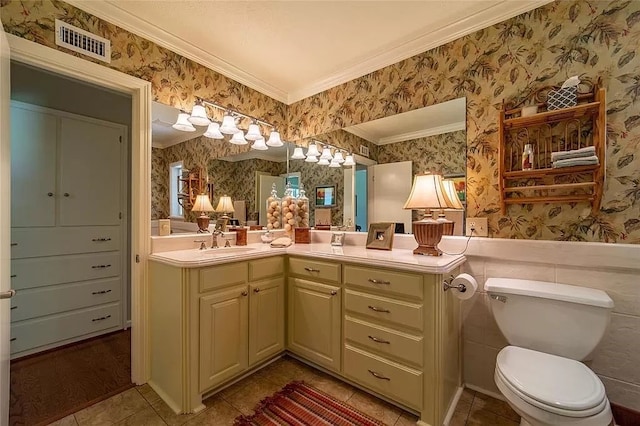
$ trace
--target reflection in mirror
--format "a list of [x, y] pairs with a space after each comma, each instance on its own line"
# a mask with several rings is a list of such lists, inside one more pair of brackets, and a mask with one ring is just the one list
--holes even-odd
[[[462, 200], [466, 165], [465, 98], [456, 100], [361, 124], [314, 137], [313, 139], [346, 149], [350, 153], [359, 154], [361, 146], [368, 149], [368, 157], [355, 155], [357, 166], [333, 168], [290, 158], [293, 152], [293, 145], [261, 151], [250, 150], [248, 146], [231, 145], [225, 140], [213, 140], [200, 136], [207, 128], [196, 127], [196, 132], [189, 133], [174, 131], [171, 127], [180, 111], [154, 102], [153, 117], [152, 220], [170, 217], [171, 182], [170, 175], [171, 166], [182, 162], [183, 168], [206, 167], [212, 192], [212, 202], [215, 207], [221, 195], [229, 195], [236, 204], [236, 210], [232, 216], [247, 224], [266, 225], [266, 200], [274, 182], [278, 190], [278, 195], [282, 198], [287, 173], [295, 190], [302, 183], [310, 200], [310, 225], [318, 223], [315, 216], [317, 210], [320, 222], [336, 226], [352, 225], [352, 229], [367, 232], [370, 223], [389, 221], [397, 223], [396, 232], [411, 233], [411, 221], [419, 218], [419, 212], [406, 211], [402, 209], [410, 191], [413, 175], [427, 171], [441, 172], [445, 177], [457, 177]], [[316, 188], [335, 187], [335, 207], [316, 207]], [[189, 220], [195, 220], [188, 212], [181, 212]], [[465, 214], [459, 212], [460, 222]]]

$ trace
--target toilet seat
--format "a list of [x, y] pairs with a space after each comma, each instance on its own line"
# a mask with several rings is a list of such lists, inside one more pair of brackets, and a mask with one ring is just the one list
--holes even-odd
[[577, 361], [553, 355], [513, 346], [509, 346], [501, 350], [497, 357], [496, 368], [496, 377], [517, 396], [526, 402], [544, 411], [567, 417], [588, 417], [602, 412], [606, 407], [608, 403], [603, 385], [599, 378], [585, 365]]

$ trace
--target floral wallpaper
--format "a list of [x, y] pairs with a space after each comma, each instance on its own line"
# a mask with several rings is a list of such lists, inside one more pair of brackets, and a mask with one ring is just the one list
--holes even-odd
[[168, 218], [170, 213], [169, 200], [169, 164], [166, 160], [163, 149], [157, 148], [152, 148], [151, 181], [151, 219], [154, 220]]
[[[640, 57], [636, 52], [640, 39], [640, 1], [594, 1], [572, 0], [552, 3], [379, 70], [290, 105], [288, 109], [289, 137], [304, 138], [352, 125], [465, 96], [467, 100], [467, 166], [468, 216], [488, 217], [491, 237], [511, 238], [640, 243], [640, 93]], [[558, 85], [574, 74], [589, 84], [600, 78], [607, 91], [607, 134], [606, 183], [601, 210], [593, 213], [587, 204], [509, 205], [506, 216], [500, 215], [498, 185], [498, 128], [499, 110], [504, 100], [516, 105], [544, 87]]]
[[[467, 160], [468, 216], [488, 216], [491, 237], [640, 243], [640, 159], [637, 154], [640, 137], [640, 58], [636, 53], [640, 38], [640, 2], [616, 0], [610, 1], [592, 1], [576, 0], [558, 1], [381, 69], [288, 106], [144, 39], [58, 0], [4, 1], [0, 2], [0, 14], [5, 31], [56, 49], [54, 41], [54, 19], [58, 18], [113, 41], [112, 62], [107, 66], [152, 82], [154, 100], [183, 109], [189, 109], [196, 95], [219, 102], [287, 128], [282, 133], [285, 139], [305, 144], [308, 138], [360, 123], [464, 96], [467, 100]], [[510, 205], [505, 216], [500, 214], [498, 186], [498, 114], [503, 101], [516, 105], [541, 89], [559, 84], [572, 75], [579, 75], [583, 82], [591, 84], [600, 78], [607, 91], [607, 133], [606, 184], [600, 212], [593, 212], [586, 204]], [[207, 152], [206, 146], [196, 150], [194, 160]]]

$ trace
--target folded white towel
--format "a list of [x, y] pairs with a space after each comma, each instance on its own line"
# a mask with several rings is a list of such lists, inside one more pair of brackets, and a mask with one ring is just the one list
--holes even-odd
[[598, 165], [599, 163], [598, 157], [594, 155], [590, 157], [570, 158], [572, 159], [558, 160], [553, 162], [552, 165], [553, 168], [559, 168], [575, 166], [594, 165]]
[[551, 161], [570, 159], [571, 158], [576, 158], [589, 157], [595, 155], [595, 148], [596, 147], [592, 146], [587, 147], [575, 150], [555, 152], [551, 153]]

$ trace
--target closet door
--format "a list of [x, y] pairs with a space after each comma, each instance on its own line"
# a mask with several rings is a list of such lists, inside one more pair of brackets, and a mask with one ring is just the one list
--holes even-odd
[[57, 195], [56, 190], [56, 154], [57, 118], [53, 115], [33, 110], [14, 104], [11, 109], [11, 227], [34, 227], [55, 226], [55, 203]]
[[59, 226], [116, 225], [120, 224], [122, 178], [126, 178], [121, 170], [122, 130], [102, 124], [70, 118], [61, 118], [60, 145], [60, 183]]

